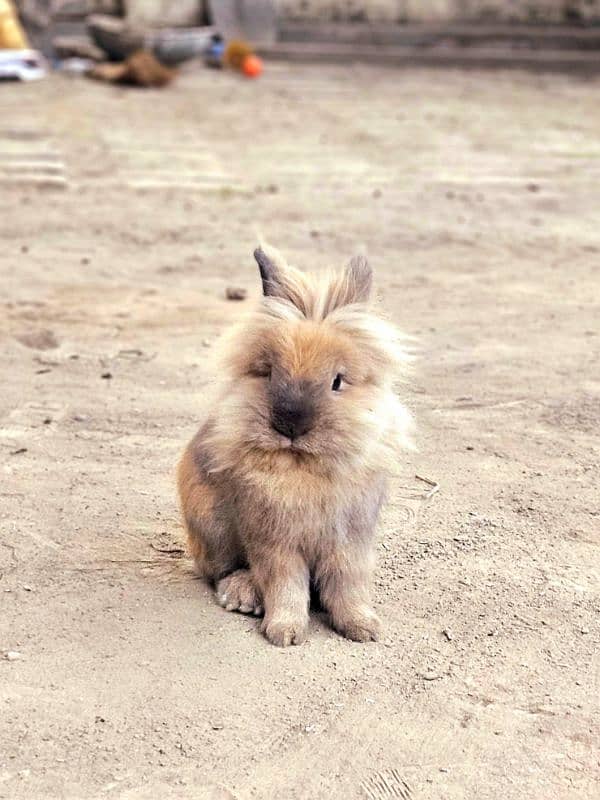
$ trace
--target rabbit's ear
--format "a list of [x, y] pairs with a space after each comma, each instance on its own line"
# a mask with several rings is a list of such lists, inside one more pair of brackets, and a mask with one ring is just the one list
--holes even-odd
[[363, 303], [368, 301], [371, 293], [373, 276], [372, 270], [365, 256], [354, 256], [347, 266], [345, 274], [347, 296], [346, 303]]
[[263, 295], [267, 297], [281, 298], [294, 306], [303, 316], [309, 316], [314, 300], [310, 282], [300, 271], [288, 265], [282, 255], [274, 248], [264, 244], [254, 251], [254, 256], [258, 264], [262, 281]]
[[278, 254], [270, 248], [268, 254], [261, 246], [254, 250], [254, 257], [259, 267], [263, 291], [264, 296], [287, 297], [286, 284], [284, 277], [285, 268], [277, 257]]

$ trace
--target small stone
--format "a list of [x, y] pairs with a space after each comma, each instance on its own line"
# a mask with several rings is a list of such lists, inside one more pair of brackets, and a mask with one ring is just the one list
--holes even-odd
[[212, 722], [211, 725], [211, 729], [216, 731], [224, 729], [224, 724], [221, 722]]
[[22, 660], [23, 657], [21, 653], [17, 651], [7, 651], [5, 654], [5, 659], [9, 661], [13, 661]]
[[452, 641], [453, 640], [453, 636], [451, 632], [447, 629], [443, 629], [442, 632], [442, 633], [448, 641]]
[[420, 673], [420, 675], [424, 680], [429, 681], [434, 681], [442, 678], [444, 675], [431, 671]]
[[27, 584], [23, 584], [22, 587], [23, 590], [28, 592], [32, 592], [33, 590], [33, 588], [29, 585]]
[[241, 301], [247, 298], [247, 291], [245, 288], [237, 287], [226, 287], [226, 299], [234, 301]]
[[111, 372], [105, 372], [101, 374], [101, 378], [107, 380], [109, 380], [113, 378], [113, 376]]
[[53, 331], [46, 329], [41, 329], [22, 333], [14, 338], [28, 348], [42, 350], [54, 349], [59, 346], [59, 342]]

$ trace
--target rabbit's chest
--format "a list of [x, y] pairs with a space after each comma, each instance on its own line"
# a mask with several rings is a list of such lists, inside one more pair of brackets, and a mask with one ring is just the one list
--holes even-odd
[[360, 530], [365, 531], [374, 527], [383, 494], [382, 479], [360, 486], [313, 478], [309, 475], [277, 474], [272, 473], [245, 483], [237, 495], [238, 525], [243, 536], [257, 536], [263, 541], [271, 541], [274, 546], [283, 543], [298, 549], [316, 554], [322, 549], [327, 550], [331, 547], [353, 537]]
[[240, 518], [246, 517], [251, 510], [261, 529], [269, 528], [286, 529], [299, 535], [314, 531], [330, 530], [341, 516], [344, 505], [344, 495], [326, 482], [319, 486], [308, 480], [304, 483], [271, 477], [264, 481], [253, 481], [250, 485], [246, 485], [238, 495], [237, 505]]

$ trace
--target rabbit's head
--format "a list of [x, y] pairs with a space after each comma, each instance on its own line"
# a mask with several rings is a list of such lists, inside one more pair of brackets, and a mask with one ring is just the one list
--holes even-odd
[[236, 327], [228, 339], [221, 368], [221, 392], [213, 430], [220, 468], [231, 466], [247, 452], [288, 463], [315, 463], [330, 470], [384, 469], [395, 444], [409, 446], [410, 417], [394, 393], [394, 383], [409, 359], [394, 328], [367, 309], [372, 283], [372, 271], [365, 258], [355, 257], [341, 273], [313, 277], [288, 266], [276, 251], [265, 246], [255, 251], [264, 295], [258, 309]]

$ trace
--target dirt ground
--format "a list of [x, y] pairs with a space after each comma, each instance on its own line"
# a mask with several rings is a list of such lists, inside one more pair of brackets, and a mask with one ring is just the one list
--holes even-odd
[[[589, 800], [600, 795], [599, 533], [600, 399], [600, 147], [600, 80], [518, 74], [277, 66], [255, 83], [231, 75], [193, 70], [167, 91], [122, 90], [66, 77], [0, 88], [0, 458], [0, 798], [154, 798], [488, 800]], [[339, 265], [365, 249], [375, 267], [382, 306], [418, 343], [420, 359], [405, 398], [417, 416], [419, 452], [401, 459], [379, 530], [375, 602], [386, 629], [384, 641], [366, 646], [342, 640], [315, 614], [307, 643], [284, 651], [266, 643], [253, 620], [221, 610], [180, 552], [183, 537], [174, 488], [174, 464], [201, 419], [214, 341], [245, 306], [225, 299], [226, 286], [242, 286], [258, 297], [258, 274], [251, 255], [259, 231], [303, 268]], [[440, 483], [433, 496], [416, 474]]]

